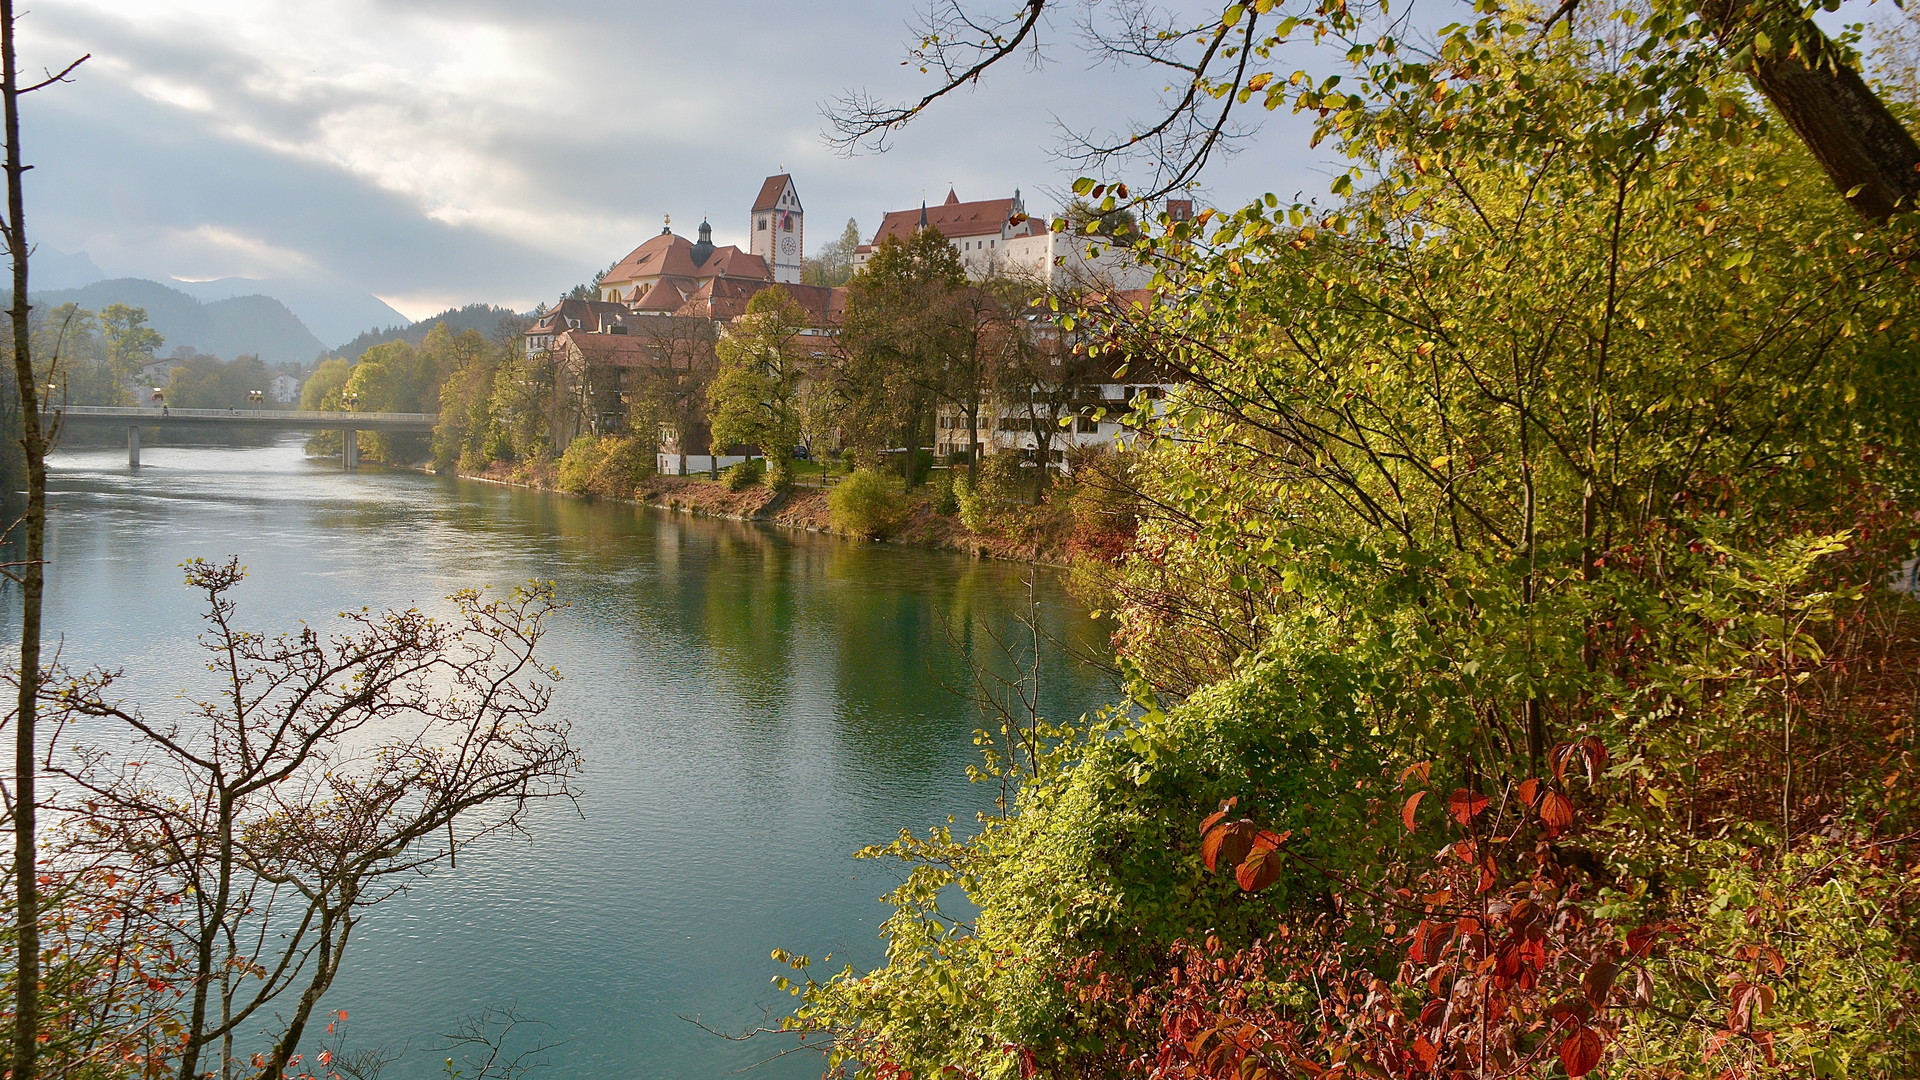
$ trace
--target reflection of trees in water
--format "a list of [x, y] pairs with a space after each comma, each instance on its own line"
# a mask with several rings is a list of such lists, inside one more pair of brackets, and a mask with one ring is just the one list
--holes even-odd
[[[971, 736], [983, 723], [971, 698], [974, 664], [1005, 674], [1030, 662], [1030, 637], [1019, 622], [1027, 609], [1027, 575], [1038, 572], [1042, 706], [1049, 718], [1067, 721], [1118, 698], [1110, 677], [1076, 658], [1105, 655], [1104, 629], [1067, 595], [1057, 571], [773, 530], [754, 523], [688, 516], [509, 489], [499, 497], [457, 501], [449, 524], [497, 540], [502, 520], [527, 523], [530, 542], [556, 538], [575, 566], [612, 577], [640, 576], [603, 594], [612, 608], [606, 628], [643, 666], [676, 668], [706, 678], [735, 721], [713, 735], [738, 741], [731, 751], [744, 769], [778, 769], [809, 740], [804, 717], [833, 715], [823, 733], [833, 774], [817, 778], [849, 790], [877, 781], [949, 791], [960, 780], [955, 749], [971, 752]], [[1029, 643], [1027, 652], [1003, 653], [1001, 641]]]
[[[897, 777], [950, 782], [955, 741], [969, 742], [982, 721], [971, 699], [975, 666], [1009, 676], [1031, 661], [1031, 637], [1019, 621], [1027, 609], [1026, 568], [1011, 564], [945, 562], [946, 557], [892, 552], [894, 567], [881, 568], [859, 548], [850, 548], [834, 574], [853, 585], [831, 593], [838, 633], [835, 690], [841, 704], [840, 735], [849, 760], [857, 766], [886, 765]], [[1036, 616], [1042, 639], [1040, 667], [1042, 709], [1054, 719], [1070, 719], [1114, 699], [1116, 692], [1103, 672], [1076, 661], [1068, 649], [1085, 647], [1090, 619], [1066, 594], [1053, 572], [1041, 569]]]

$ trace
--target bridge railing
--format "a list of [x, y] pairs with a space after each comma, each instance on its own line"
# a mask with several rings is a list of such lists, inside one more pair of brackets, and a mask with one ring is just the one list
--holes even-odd
[[147, 419], [158, 421], [171, 418], [188, 419], [241, 419], [287, 422], [314, 422], [334, 425], [360, 421], [376, 424], [383, 423], [434, 424], [439, 414], [384, 412], [363, 412], [308, 410], [260, 410], [168, 408], [163, 414], [162, 407], [112, 407], [67, 405], [52, 408], [46, 411], [63, 413], [70, 416], [136, 420]]

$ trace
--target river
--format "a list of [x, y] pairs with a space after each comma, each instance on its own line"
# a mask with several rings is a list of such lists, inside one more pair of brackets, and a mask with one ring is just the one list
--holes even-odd
[[[966, 684], [969, 652], [985, 657], [1027, 604], [1026, 568], [396, 471], [341, 472], [285, 441], [266, 449], [149, 448], [136, 472], [119, 449], [62, 451], [53, 459], [47, 623], [71, 664], [125, 666], [130, 692], [159, 713], [200, 673], [195, 599], [180, 585], [182, 560], [239, 555], [251, 577], [238, 591], [242, 625], [276, 631], [350, 607], [428, 606], [459, 588], [551, 578], [570, 605], [548, 640], [547, 658], [564, 672], [554, 702], [587, 757], [579, 812], [549, 804], [532, 815], [529, 838], [492, 841], [374, 910], [356, 933], [326, 1008], [348, 1010], [350, 1044], [403, 1051], [386, 1080], [440, 1077], [439, 1035], [481, 1009], [508, 1007], [539, 1023], [547, 1077], [726, 1078], [791, 1046], [784, 1036], [724, 1041], [682, 1017], [734, 1032], [779, 1015], [792, 1000], [771, 986], [775, 946], [866, 966], [882, 958], [880, 895], [900, 879], [896, 867], [850, 859], [853, 849], [990, 807], [993, 791], [966, 782], [976, 711], [948, 688]], [[1052, 649], [1042, 672], [1047, 713], [1073, 717], [1114, 697], [1109, 677]], [[1066, 647], [1097, 652], [1102, 632], [1044, 570], [1037, 587], [1042, 627]], [[783, 1080], [819, 1076], [821, 1060], [803, 1052], [763, 1064], [748, 1075]]]

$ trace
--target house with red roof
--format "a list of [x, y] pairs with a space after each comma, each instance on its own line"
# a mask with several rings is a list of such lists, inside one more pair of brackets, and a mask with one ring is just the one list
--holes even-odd
[[988, 276], [995, 271], [1008, 243], [1015, 238], [1046, 234], [1046, 223], [1028, 218], [1018, 189], [1011, 198], [962, 202], [951, 187], [943, 204], [886, 213], [872, 240], [855, 249], [855, 268], [862, 267], [881, 242], [891, 237], [904, 240], [923, 228], [935, 229], [954, 245], [968, 274], [976, 279]]
[[890, 237], [905, 239], [923, 227], [937, 230], [955, 247], [964, 270], [976, 281], [993, 276], [1022, 277], [1050, 289], [1107, 290], [1139, 288], [1152, 278], [1151, 270], [1141, 266], [1128, 251], [1101, 238], [1053, 231], [1046, 222], [1028, 215], [1018, 189], [1011, 198], [962, 202], [951, 187], [943, 204], [886, 213], [872, 240], [856, 249], [855, 266], [862, 267], [881, 242]]

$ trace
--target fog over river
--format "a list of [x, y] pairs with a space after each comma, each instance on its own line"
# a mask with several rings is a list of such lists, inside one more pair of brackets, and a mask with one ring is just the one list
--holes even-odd
[[[791, 1003], [770, 985], [773, 947], [873, 964], [881, 958], [879, 896], [900, 878], [897, 868], [850, 859], [853, 849], [990, 807], [994, 791], [965, 781], [978, 714], [950, 690], [967, 682], [969, 651], [985, 658], [1027, 605], [1026, 568], [401, 472], [342, 473], [337, 462], [308, 461], [292, 438], [267, 449], [147, 448], [139, 470], [128, 469], [124, 449], [62, 451], [53, 461], [47, 625], [69, 664], [126, 667], [126, 690], [156, 715], [176, 708], [179, 690], [205, 685], [196, 598], [181, 586], [180, 562], [238, 555], [251, 574], [237, 593], [241, 625], [275, 632], [352, 607], [445, 606], [456, 589], [551, 578], [571, 608], [556, 621], [545, 656], [564, 673], [554, 699], [586, 757], [579, 811], [553, 803], [533, 812], [530, 838], [489, 841], [368, 915], [325, 1006], [349, 1011], [352, 1043], [405, 1050], [387, 1080], [441, 1076], [438, 1034], [486, 1007], [510, 1007], [543, 1024], [548, 1078], [725, 1078], [792, 1045], [779, 1036], [729, 1043], [678, 1017], [733, 1031], [753, 1027]], [[1072, 717], [1113, 699], [1108, 677], [1053, 650], [1041, 677], [1049, 714]], [[1038, 591], [1043, 628], [1068, 646], [1097, 653], [1104, 631], [1042, 570]], [[747, 1075], [782, 1080], [819, 1076], [818, 1057], [793, 1053]]]

